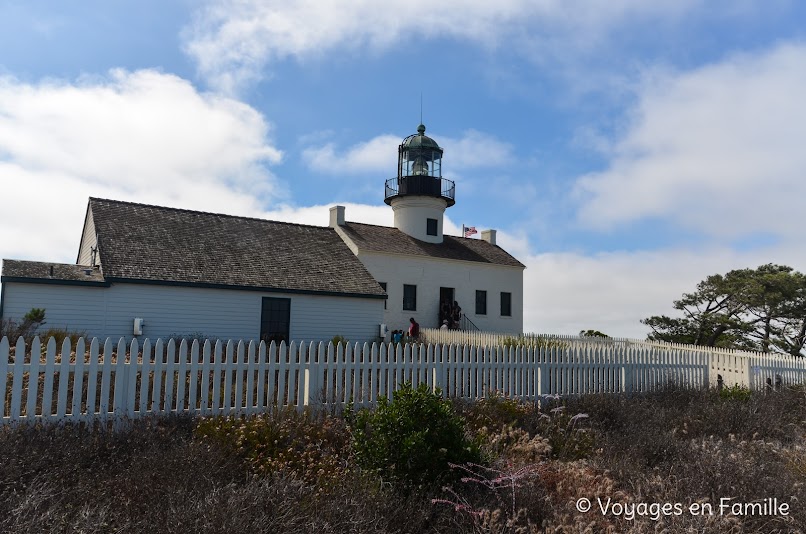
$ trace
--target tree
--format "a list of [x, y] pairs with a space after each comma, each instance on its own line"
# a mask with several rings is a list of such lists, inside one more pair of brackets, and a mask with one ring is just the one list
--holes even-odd
[[696, 291], [684, 294], [681, 299], [674, 302], [674, 308], [682, 312], [683, 317], [653, 316], [641, 321], [653, 330], [648, 336], [649, 340], [772, 352], [784, 352], [800, 356], [806, 343], [806, 276], [786, 266], [767, 264], [754, 269], [733, 270], [724, 275], [711, 275], [698, 284]]
[[597, 330], [591, 329], [581, 330], [579, 333], [579, 337], [587, 337], [606, 338], [611, 337]]

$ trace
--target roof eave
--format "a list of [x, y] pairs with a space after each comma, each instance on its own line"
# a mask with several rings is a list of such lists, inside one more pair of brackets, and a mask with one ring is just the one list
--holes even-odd
[[259, 286], [238, 285], [207, 282], [198, 282], [163, 280], [155, 280], [120, 277], [113, 277], [107, 276], [106, 281], [112, 283], [122, 283], [167, 286], [213, 289], [240, 290], [278, 293], [299, 294], [326, 296], [333, 296], [353, 298], [386, 299], [386, 295], [382, 294], [351, 292], [328, 291], [308, 289]]
[[109, 281], [89, 280], [78, 280], [62, 279], [33, 277], [11, 276], [0, 276], [0, 283], [31, 283], [38, 284], [61, 285], [87, 286], [94, 287], [108, 287], [111, 285]]

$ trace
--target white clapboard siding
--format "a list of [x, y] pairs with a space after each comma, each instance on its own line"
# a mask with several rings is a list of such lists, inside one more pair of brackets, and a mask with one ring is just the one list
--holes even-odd
[[211, 338], [225, 339], [258, 339], [260, 335], [260, 313], [262, 297], [290, 298], [290, 339], [327, 340], [337, 334], [351, 340], [377, 340], [378, 325], [384, 322], [383, 301], [376, 298], [363, 298], [285, 293], [271, 293], [242, 289], [221, 289], [140, 284], [115, 283], [108, 287], [13, 282], [4, 285], [3, 304], [3, 317], [23, 317], [35, 303], [37, 307], [46, 308], [49, 324], [62, 326], [69, 330], [84, 332], [101, 339], [108, 337], [115, 339], [122, 336], [132, 339], [132, 317], [144, 318], [144, 334], [151, 339], [177, 337], [200, 332]]
[[783, 355], [757, 354], [688, 346], [631, 341], [612, 343], [567, 338], [563, 343], [535, 344], [518, 346], [457, 344], [326, 344], [320, 342], [281, 344], [232, 341], [166, 343], [132, 340], [128, 347], [124, 339], [86, 342], [80, 338], [74, 350], [68, 338], [59, 347], [52, 337], [44, 347], [36, 337], [29, 348], [21, 338], [13, 347], [5, 337], [0, 342], [0, 425], [39, 422], [112, 422], [120, 429], [127, 421], [148, 415], [191, 414], [210, 415], [248, 415], [288, 407], [302, 409], [309, 405], [339, 408], [350, 402], [360, 407], [372, 407], [382, 395], [389, 398], [404, 381], [440, 389], [446, 397], [477, 399], [492, 394], [535, 400], [545, 395], [577, 395], [589, 393], [626, 393], [652, 391], [670, 384], [696, 388], [736, 384], [760, 391], [806, 382], [806, 359]]

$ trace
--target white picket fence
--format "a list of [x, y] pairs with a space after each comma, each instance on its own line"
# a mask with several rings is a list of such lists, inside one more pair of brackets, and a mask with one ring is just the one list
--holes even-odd
[[421, 339], [428, 343], [451, 344], [467, 344], [479, 346], [491, 346], [515, 343], [530, 344], [543, 344], [551, 342], [562, 344], [567, 343], [576, 343], [610, 345], [626, 345], [653, 346], [665, 348], [678, 348], [693, 351], [700, 351], [710, 353], [745, 355], [753, 356], [761, 353], [713, 347], [655, 341], [650, 341], [631, 338], [607, 337], [547, 334], [530, 333], [518, 334], [498, 332], [421, 328]]
[[624, 338], [583, 337], [571, 335], [535, 334], [512, 334], [492, 332], [448, 330], [423, 328], [421, 332], [421, 341], [426, 343], [447, 344], [464, 344], [490, 346], [520, 344], [531, 346], [557, 347], [563, 349], [570, 349], [576, 346], [621, 347], [627, 349], [648, 349], [652, 348], [662, 351], [671, 351], [684, 354], [688, 358], [695, 358], [702, 354], [707, 358], [711, 385], [739, 385], [754, 389], [759, 389], [782, 384], [803, 383], [806, 369], [806, 358], [785, 354], [752, 352], [721, 348]]
[[640, 341], [626, 338], [581, 337], [572, 335], [534, 334], [520, 334], [496, 332], [424, 328], [420, 328], [421, 339], [429, 343], [448, 344], [466, 344], [480, 346], [491, 346], [502, 345], [506, 342], [518, 341], [528, 343], [536, 343], [549, 341], [568, 342], [581, 342], [613, 345], [614, 344], [645, 343]]
[[93, 340], [87, 345], [82, 338], [74, 348], [66, 339], [59, 352], [53, 338], [43, 348], [37, 337], [29, 348], [21, 338], [13, 348], [5, 337], [0, 343], [0, 391], [4, 394], [0, 409], [0, 426], [25, 422], [95, 422], [120, 424], [147, 415], [188, 414], [210, 415], [249, 414], [285, 407], [321, 406], [338, 409], [351, 400], [357, 406], [373, 406], [381, 394], [388, 397], [404, 382], [440, 387], [446, 397], [477, 399], [492, 393], [533, 400], [545, 395], [650, 391], [670, 383], [699, 388], [714, 383], [719, 373], [729, 386], [735, 376], [738, 383], [761, 389], [772, 376], [790, 384], [806, 382], [806, 365], [793, 366], [783, 361], [716, 354], [671, 347], [576, 342], [550, 348], [424, 344], [390, 345], [386, 344], [340, 345], [292, 342], [289, 346], [250, 342], [180, 343], [144, 340], [142, 346], [134, 339], [131, 343]]

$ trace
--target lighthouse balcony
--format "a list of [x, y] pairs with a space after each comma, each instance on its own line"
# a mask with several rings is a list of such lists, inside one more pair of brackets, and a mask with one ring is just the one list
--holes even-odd
[[439, 178], [423, 175], [398, 177], [387, 180], [385, 184], [385, 203], [391, 204], [392, 199], [399, 197], [412, 195], [442, 198], [446, 201], [449, 207], [455, 205], [455, 182], [444, 178]]

